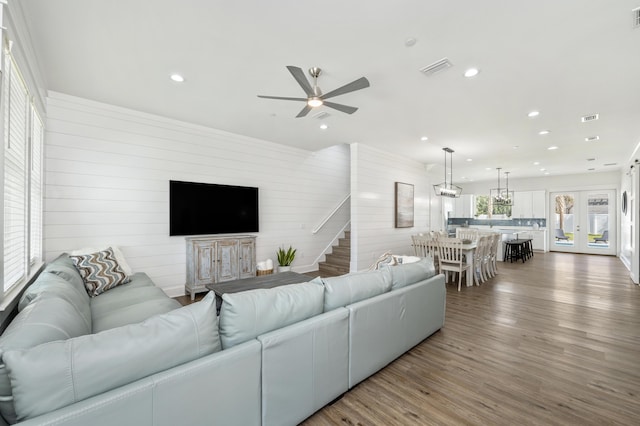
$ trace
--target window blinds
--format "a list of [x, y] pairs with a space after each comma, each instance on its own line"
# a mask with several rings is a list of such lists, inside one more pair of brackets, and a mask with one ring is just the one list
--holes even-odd
[[30, 166], [31, 164], [30, 177], [30, 192], [29, 196], [30, 200], [30, 255], [29, 257], [30, 263], [34, 263], [41, 258], [42, 248], [42, 161], [43, 131], [43, 124], [33, 105], [31, 105], [31, 149]]
[[4, 89], [3, 97], [5, 102], [4, 123], [4, 287], [5, 291], [15, 284], [26, 275], [27, 267], [26, 263], [27, 233], [27, 175], [26, 171], [27, 163], [27, 146], [29, 107], [27, 88], [12, 59], [9, 55], [5, 60], [5, 69], [3, 85]]

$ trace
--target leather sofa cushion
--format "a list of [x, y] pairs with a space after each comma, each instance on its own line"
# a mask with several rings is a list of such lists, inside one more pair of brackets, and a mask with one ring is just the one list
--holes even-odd
[[76, 289], [83, 292], [88, 302], [89, 296], [86, 292], [82, 278], [71, 260], [65, 252], [57, 258], [45, 266], [45, 271], [59, 276], [64, 279]]
[[142, 322], [108, 330], [98, 334], [86, 335], [62, 341], [49, 342], [26, 350], [11, 350], [3, 354], [11, 382], [18, 421], [31, 418], [71, 404], [212, 353], [221, 350], [213, 293], [209, 293], [202, 301], [146, 320]]
[[[69, 301], [62, 297], [37, 297], [18, 314], [9, 325], [0, 338], [0, 358], [2, 362], [0, 366], [0, 412], [6, 421], [15, 424], [16, 418], [12, 396], [12, 388], [6, 367], [6, 353], [18, 349], [27, 349], [48, 342], [63, 340], [90, 333], [90, 328], [79, 311]], [[44, 367], [48, 365], [48, 361], [44, 359]]]
[[392, 278], [392, 289], [401, 288], [430, 278], [436, 275], [433, 259], [430, 257], [426, 257], [416, 262], [396, 265], [387, 267], [390, 270]]
[[323, 305], [323, 289], [315, 284], [309, 283], [300, 283], [281, 286], [269, 289], [258, 289], [235, 293], [226, 293], [222, 295], [223, 300], [220, 311], [220, 331], [222, 346], [226, 349], [255, 338], [262, 334], [303, 320], [322, 313]]
[[336, 277], [322, 278], [316, 278], [312, 282], [318, 284], [323, 284], [324, 290], [324, 310], [325, 312], [357, 302], [390, 291], [391, 287], [391, 273], [387, 267], [379, 270], [348, 274]]
[[34, 283], [26, 289], [21, 298], [18, 305], [18, 310], [21, 311], [28, 305], [38, 298], [63, 298], [71, 304], [78, 312], [90, 331], [92, 327], [90, 302], [87, 296], [86, 291], [82, 291], [60, 276], [46, 271], [42, 271]]
[[93, 328], [94, 333], [129, 324], [140, 322], [154, 315], [162, 314], [181, 307], [180, 303], [168, 297], [160, 288], [156, 287], [147, 275], [143, 273], [136, 273], [130, 277], [131, 282], [119, 286], [90, 299]]
[[128, 325], [138, 323], [156, 315], [163, 314], [170, 312], [181, 307], [180, 303], [175, 300], [165, 296], [162, 298], [150, 300], [127, 306], [116, 309], [102, 317], [93, 316], [93, 333], [98, 333], [103, 331]]

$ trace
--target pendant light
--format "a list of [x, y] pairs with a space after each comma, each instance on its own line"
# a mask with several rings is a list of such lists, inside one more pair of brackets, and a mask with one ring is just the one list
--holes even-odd
[[498, 187], [490, 190], [490, 196], [494, 206], [513, 206], [513, 191], [509, 191], [508, 182], [508, 174], [511, 172], [505, 172], [506, 178], [506, 189], [501, 188], [500, 183], [500, 172], [502, 168], [497, 168], [498, 174]]
[[[459, 198], [462, 192], [462, 188], [458, 186], [453, 184], [452, 179], [452, 155], [454, 151], [449, 148], [443, 148], [445, 155], [444, 168], [445, 178], [445, 182], [435, 185], [433, 185], [436, 196], [441, 196], [453, 198]], [[450, 162], [451, 176], [449, 182], [447, 180], [447, 153], [450, 157]]]

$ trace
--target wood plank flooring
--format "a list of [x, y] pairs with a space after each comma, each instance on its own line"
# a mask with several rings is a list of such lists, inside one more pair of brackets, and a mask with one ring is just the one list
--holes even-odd
[[526, 263], [499, 263], [499, 276], [478, 287], [464, 288], [458, 293], [454, 284], [448, 283], [446, 321], [444, 328], [304, 422], [306, 426], [325, 425], [602, 425], [640, 425], [640, 287], [632, 284], [627, 270], [616, 257], [555, 253], [538, 253]]

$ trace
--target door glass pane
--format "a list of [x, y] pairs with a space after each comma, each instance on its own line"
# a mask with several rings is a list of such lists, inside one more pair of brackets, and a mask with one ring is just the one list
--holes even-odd
[[588, 246], [594, 248], [609, 248], [609, 199], [608, 194], [602, 193], [604, 194], [590, 194], [587, 201], [588, 217]]
[[555, 196], [555, 233], [554, 244], [558, 246], [574, 246], [574, 228], [575, 224], [574, 215], [574, 207], [575, 199], [573, 194], [560, 194]]

